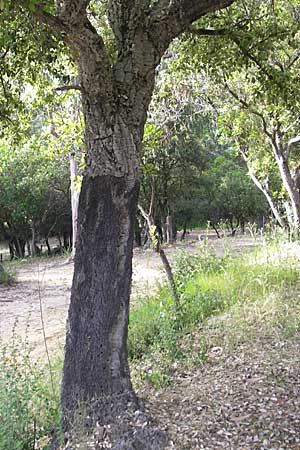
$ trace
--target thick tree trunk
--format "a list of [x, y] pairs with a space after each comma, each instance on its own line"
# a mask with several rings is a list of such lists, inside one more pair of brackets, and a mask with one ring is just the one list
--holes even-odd
[[127, 350], [126, 346], [129, 302], [131, 285], [133, 237], [134, 224], [138, 194], [138, 182], [129, 190], [124, 178], [108, 176], [97, 176], [84, 178], [80, 199], [79, 216], [79, 233], [75, 258], [75, 267], [68, 323], [62, 391], [62, 405], [65, 413], [87, 402], [94, 406], [93, 414], [102, 415], [95, 420], [103, 422], [112, 414], [111, 405], [116, 409], [124, 410], [128, 402], [135, 402], [131, 384], [127, 360]]

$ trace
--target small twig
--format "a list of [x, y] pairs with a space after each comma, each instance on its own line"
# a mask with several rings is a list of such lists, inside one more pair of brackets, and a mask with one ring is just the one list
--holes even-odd
[[176, 309], [180, 309], [181, 304], [180, 303], [180, 296], [178, 293], [176, 285], [171, 266], [167, 257], [161, 245], [160, 239], [158, 233], [157, 227], [154, 223], [154, 220], [152, 215], [146, 213], [144, 209], [138, 203], [138, 208], [146, 221], [149, 229], [150, 234], [150, 238], [155, 252], [159, 254], [165, 271], [168, 279], [174, 301], [175, 303]]
[[54, 89], [55, 91], [59, 91], [61, 92], [71, 90], [80, 90], [81, 92], [81, 86], [77, 84], [73, 84], [75, 85], [65, 85], [59, 86]]
[[42, 326], [43, 337], [45, 349], [47, 357], [48, 364], [50, 376], [52, 390], [54, 395], [55, 391], [54, 386], [54, 380], [53, 378], [52, 367], [49, 352], [48, 345], [46, 339], [45, 325], [44, 318], [42, 301], [41, 288], [39, 274], [40, 276], [39, 264], [38, 267], [38, 290], [39, 304], [40, 314]]

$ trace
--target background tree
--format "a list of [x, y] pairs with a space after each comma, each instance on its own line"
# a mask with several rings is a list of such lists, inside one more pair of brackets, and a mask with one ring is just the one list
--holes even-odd
[[[37, 247], [37, 243], [42, 238], [46, 240], [49, 252], [51, 252], [48, 241], [48, 237], [55, 235], [61, 236], [70, 234], [70, 212], [68, 167], [66, 158], [49, 150], [47, 136], [38, 137], [33, 135], [26, 143], [18, 142], [18, 146], [8, 141], [2, 140], [0, 144], [1, 151], [0, 156], [0, 224], [2, 235], [9, 243], [11, 256], [23, 257], [25, 253], [25, 244], [30, 241], [29, 253], [34, 255], [41, 249]], [[11, 145], [15, 145], [13, 152]]]
[[[264, 161], [265, 172], [267, 157], [261, 157], [263, 150], [266, 156], [272, 154], [272, 159], [276, 164], [283, 188], [285, 200], [291, 213], [283, 217], [280, 206], [276, 205], [276, 196], [272, 193], [273, 188], [264, 180], [256, 178], [256, 183], [264, 193], [279, 223], [284, 226], [284, 220], [289, 217], [291, 225], [297, 229], [299, 224], [298, 154], [297, 148], [299, 124], [297, 110], [297, 105], [299, 98], [299, 86], [297, 73], [299, 69], [299, 1], [295, 0], [291, 2], [277, 1], [273, 9], [268, 2], [237, 2], [230, 15], [220, 12], [217, 18], [209, 21], [210, 29], [204, 28], [208, 23], [206, 18], [190, 31], [193, 35], [188, 44], [193, 44], [193, 56], [188, 68], [197, 67], [199, 71], [204, 70], [210, 80], [209, 98], [225, 120], [228, 139], [239, 147], [248, 165], [252, 177], [259, 172], [257, 168], [260, 161]], [[269, 157], [270, 169], [267, 179], [275, 178], [271, 173], [274, 167]]]

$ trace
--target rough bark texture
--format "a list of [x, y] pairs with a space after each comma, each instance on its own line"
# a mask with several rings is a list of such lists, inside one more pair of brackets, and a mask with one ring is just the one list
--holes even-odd
[[68, 322], [63, 384], [62, 404], [64, 411], [73, 410], [79, 404], [111, 396], [123, 396], [125, 402], [134, 400], [129, 375], [126, 346], [129, 302], [132, 268], [133, 227], [135, 217], [138, 185], [127, 191], [124, 179], [110, 176], [85, 177], [80, 198], [79, 217], [79, 232], [75, 262], [75, 268]]

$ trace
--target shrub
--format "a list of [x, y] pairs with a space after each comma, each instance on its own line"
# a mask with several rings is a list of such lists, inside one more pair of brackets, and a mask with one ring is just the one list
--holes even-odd
[[[0, 355], [0, 450], [18, 450], [45, 449], [49, 441], [51, 432], [59, 420], [59, 395], [57, 390], [58, 382], [53, 386], [50, 381], [49, 376], [46, 369], [40, 367], [31, 361], [28, 352], [24, 350], [23, 345], [14, 343], [11, 347], [3, 346]], [[54, 373], [59, 374], [58, 370]]]
[[3, 267], [0, 263], [0, 286], [1, 284], [5, 285], [10, 284], [13, 280], [13, 276], [3, 268]]

